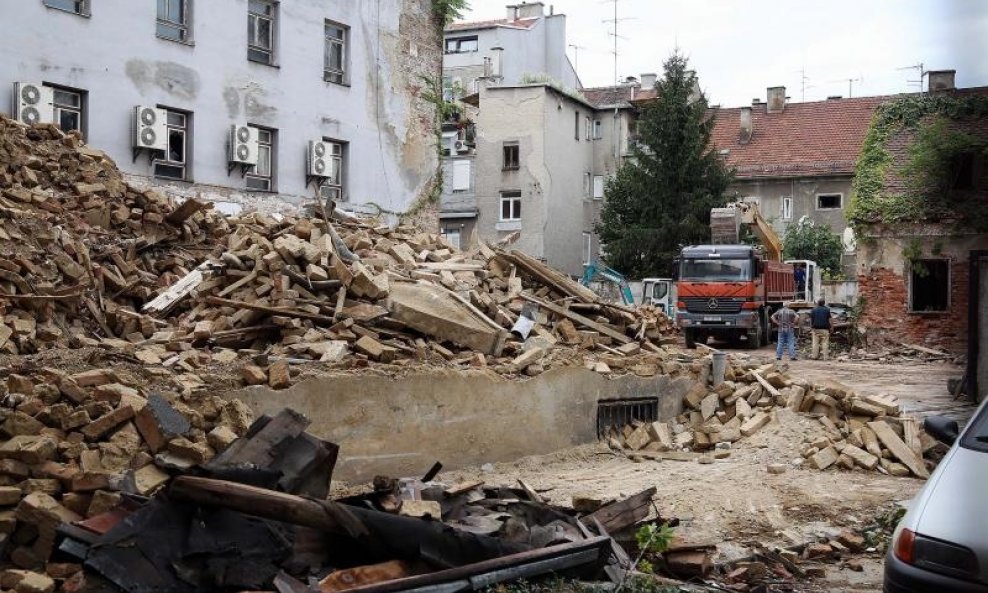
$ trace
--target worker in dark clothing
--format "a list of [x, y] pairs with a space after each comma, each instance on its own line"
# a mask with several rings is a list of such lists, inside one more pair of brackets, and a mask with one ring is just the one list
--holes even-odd
[[806, 269], [801, 265], [796, 265], [794, 272], [794, 276], [796, 288], [796, 298], [800, 300], [806, 300], [805, 290], [806, 286]]
[[817, 301], [817, 306], [813, 308], [810, 314], [812, 342], [811, 349], [811, 355], [813, 359], [819, 359], [822, 349], [822, 360], [828, 360], [829, 356], [829, 340], [832, 327], [831, 311], [825, 304], [825, 300], [822, 298]]

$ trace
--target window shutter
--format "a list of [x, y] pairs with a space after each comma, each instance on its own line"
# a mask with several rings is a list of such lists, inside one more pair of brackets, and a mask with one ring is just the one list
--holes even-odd
[[465, 191], [470, 189], [471, 163], [469, 160], [458, 160], [453, 162], [453, 191]]

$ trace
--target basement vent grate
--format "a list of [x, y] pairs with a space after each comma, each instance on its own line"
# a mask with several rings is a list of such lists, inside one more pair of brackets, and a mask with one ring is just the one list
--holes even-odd
[[611, 427], [620, 430], [635, 420], [648, 423], [656, 421], [658, 417], [658, 403], [657, 398], [640, 398], [609, 400], [599, 401], [597, 407], [597, 438], [606, 438]]

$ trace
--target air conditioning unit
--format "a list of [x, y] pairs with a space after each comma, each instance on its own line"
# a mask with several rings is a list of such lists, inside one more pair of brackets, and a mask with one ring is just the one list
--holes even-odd
[[134, 133], [133, 144], [134, 148], [164, 151], [167, 149], [167, 112], [163, 109], [146, 106], [134, 106], [133, 129]]
[[259, 145], [258, 140], [258, 129], [246, 124], [232, 124], [230, 130], [228, 162], [237, 164], [255, 166], [258, 162]]
[[455, 155], [458, 151], [458, 146], [461, 142], [458, 138], [457, 134], [453, 133], [453, 134], [444, 135], [444, 139], [446, 142], [446, 149], [450, 155]]
[[308, 175], [318, 177], [331, 177], [333, 164], [331, 156], [329, 143], [319, 140], [309, 141], [307, 155], [307, 171]]
[[53, 98], [53, 91], [50, 87], [46, 87], [39, 83], [17, 82], [14, 86], [14, 96], [13, 105], [16, 109], [14, 115], [17, 120], [26, 124], [51, 123], [54, 117]]
[[456, 140], [454, 144], [454, 148], [456, 153], [463, 154], [468, 153], [470, 149], [468, 145], [462, 140]]

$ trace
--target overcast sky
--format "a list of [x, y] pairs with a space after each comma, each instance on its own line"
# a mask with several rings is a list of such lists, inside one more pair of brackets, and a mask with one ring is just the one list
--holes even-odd
[[[988, 86], [988, 0], [617, 0], [619, 24], [618, 78], [662, 70], [662, 62], [677, 46], [689, 58], [711, 103], [732, 106], [750, 104], [752, 97], [765, 98], [765, 87], [784, 85], [792, 101], [803, 100], [803, 80], [805, 71], [805, 100], [819, 100], [831, 95], [849, 96], [849, 79], [853, 79], [853, 96], [876, 95], [916, 90], [917, 70], [897, 70], [922, 62], [927, 70], [957, 69], [957, 86]], [[614, 80], [613, 25], [602, 21], [615, 18], [613, 0], [549, 0], [557, 13], [567, 14], [567, 42], [585, 49], [567, 48], [571, 61], [578, 62], [578, 71], [585, 86], [611, 85]], [[504, 18], [506, 0], [472, 0], [466, 20]]]

